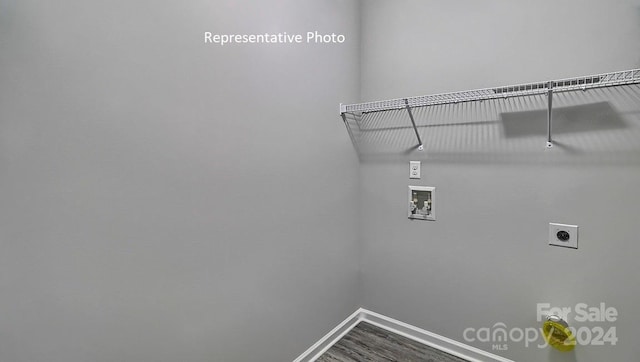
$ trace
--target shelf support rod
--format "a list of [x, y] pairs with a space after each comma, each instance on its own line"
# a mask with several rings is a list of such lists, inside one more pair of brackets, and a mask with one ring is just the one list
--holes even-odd
[[418, 132], [414, 118], [411, 109], [410, 105], [409, 107], [408, 99], [404, 99], [406, 107], [406, 108], [408, 112], [414, 131], [418, 140], [418, 150], [422, 151], [424, 148], [423, 144]]
[[341, 115], [342, 118], [352, 143], [356, 149], [357, 150], [358, 145], [351, 129], [348, 123], [346, 116], [346, 112], [342, 112]]
[[548, 84], [548, 91], [547, 93], [548, 97], [548, 101], [547, 124], [548, 129], [547, 136], [547, 142], [546, 147], [549, 148], [553, 147], [552, 138], [552, 114], [553, 92], [553, 81], [549, 81]]

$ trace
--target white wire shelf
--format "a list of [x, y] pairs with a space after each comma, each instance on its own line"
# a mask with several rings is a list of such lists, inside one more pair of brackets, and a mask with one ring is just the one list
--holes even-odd
[[[451, 104], [517, 97], [541, 95], [547, 95], [547, 141], [546, 146], [549, 148], [553, 146], [552, 137], [552, 119], [553, 97], [554, 93], [566, 92], [625, 85], [640, 84], [640, 69], [627, 70], [586, 76], [545, 81], [480, 89], [411, 97], [344, 105], [340, 103], [340, 113], [349, 131], [346, 114], [358, 117], [367, 113], [400, 110], [405, 109], [411, 122], [418, 144], [418, 150], [424, 150], [422, 141], [413, 115], [412, 108]], [[353, 135], [349, 133], [353, 140]]]
[[622, 71], [614, 72], [571, 78], [522, 84], [437, 94], [433, 95], [419, 96], [354, 104], [340, 105], [340, 112], [362, 113], [402, 109], [408, 107], [419, 107], [485, 100], [542, 94], [546, 93], [552, 88], [554, 93], [560, 92], [582, 90], [605, 87], [640, 83], [640, 68]]

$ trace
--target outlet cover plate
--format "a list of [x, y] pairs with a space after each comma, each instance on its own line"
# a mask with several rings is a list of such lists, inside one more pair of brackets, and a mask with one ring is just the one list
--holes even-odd
[[573, 225], [554, 223], [549, 223], [549, 245], [578, 249], [578, 225]]
[[421, 162], [419, 161], [410, 161], [410, 173], [409, 178], [412, 179], [420, 179], [421, 177]]

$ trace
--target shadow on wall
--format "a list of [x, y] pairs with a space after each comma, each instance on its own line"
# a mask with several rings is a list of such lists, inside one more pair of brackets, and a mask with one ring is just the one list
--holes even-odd
[[504, 163], [606, 163], [640, 164], [640, 85], [622, 86], [554, 94], [553, 127], [553, 148], [546, 149], [547, 125], [547, 100], [545, 95], [517, 97], [415, 108], [413, 112], [417, 128], [424, 145], [424, 151], [417, 151], [418, 141], [407, 112], [403, 109], [359, 114], [347, 114], [346, 125], [355, 148], [362, 162], [390, 162], [427, 159], [431, 162], [454, 163], [477, 162]]
[[[627, 128], [627, 125], [617, 112], [612, 108], [609, 102], [598, 102], [589, 104], [558, 108], [553, 110], [552, 115], [553, 129], [553, 135], [568, 134], [582, 132], [594, 132], [615, 129]], [[535, 111], [529, 111], [502, 113], [501, 118], [504, 137], [509, 138], [517, 137], [538, 136], [547, 137], [547, 123], [539, 120], [547, 118], [547, 110], [537, 110]]]

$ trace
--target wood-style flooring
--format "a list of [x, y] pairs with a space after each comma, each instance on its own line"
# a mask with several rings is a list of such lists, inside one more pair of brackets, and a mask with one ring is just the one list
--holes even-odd
[[361, 322], [350, 331], [319, 358], [316, 362], [387, 362], [392, 361], [401, 362], [468, 362], [468, 361], [396, 334], [390, 332], [365, 322]]

